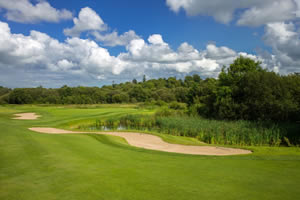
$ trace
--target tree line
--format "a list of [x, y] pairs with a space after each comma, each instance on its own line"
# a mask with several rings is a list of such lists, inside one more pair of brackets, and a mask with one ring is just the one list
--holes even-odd
[[300, 121], [300, 78], [299, 74], [281, 75], [277, 73], [268, 71], [261, 67], [261, 63], [245, 57], [239, 57], [227, 68], [223, 67], [222, 71], [216, 79], [214, 78], [201, 79], [199, 75], [187, 76], [182, 80], [174, 77], [146, 80], [145, 75], [140, 83], [135, 79], [131, 82], [102, 86], [101, 88], [97, 87], [72, 87], [64, 86], [60, 88], [50, 89], [41, 87], [33, 88], [19, 88], [11, 89], [0, 86], [0, 103], [17, 104], [96, 104], [129, 103], [146, 102], [161, 105], [165, 103], [176, 102], [186, 103], [190, 114], [204, 116], [210, 118], [237, 120], [235, 119], [254, 120], [295, 121]]

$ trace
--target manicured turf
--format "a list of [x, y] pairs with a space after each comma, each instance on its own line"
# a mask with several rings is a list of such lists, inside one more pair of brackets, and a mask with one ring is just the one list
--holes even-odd
[[[110, 199], [146, 200], [205, 199], [298, 199], [300, 195], [300, 148], [268, 147], [250, 147], [255, 152], [250, 155], [221, 157], [211, 156], [194, 156], [146, 150], [128, 146], [125, 140], [117, 137], [98, 135], [50, 135], [31, 132], [27, 128], [34, 126], [61, 127], [75, 126], [82, 122], [87, 123], [97, 118], [104, 118], [110, 116], [119, 116], [129, 113], [151, 113], [152, 111], [137, 109], [131, 106], [109, 106], [96, 107], [89, 109], [85, 108], [69, 107], [7, 106], [9, 107], [0, 107], [0, 199], [7, 200], [46, 199], [80, 199]], [[35, 121], [12, 120], [12, 114], [19, 112], [36, 112], [43, 117]], [[168, 138], [174, 142], [181, 142], [186, 139], [180, 139]]]

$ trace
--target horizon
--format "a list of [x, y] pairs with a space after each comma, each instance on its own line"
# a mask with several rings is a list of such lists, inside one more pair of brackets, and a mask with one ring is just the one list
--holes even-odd
[[[101, 88], [107, 86], [112, 86], [113, 84], [120, 85], [120, 84], [133, 83], [133, 81], [134, 79], [137, 80], [137, 84], [139, 83], [143, 83], [143, 75], [141, 78], [133, 78], [132, 80], [128, 80], [128, 81], [116, 83], [113, 79], [112, 81], [113, 82], [103, 85], [96, 86], [98, 85], [93, 86], [77, 85], [72, 86], [70, 85], [65, 84], [57, 87], [49, 87], [41, 85], [40, 85], [33, 87], [8, 87], [0, 85], [0, 87], [3, 87], [11, 89], [15, 89], [20, 88], [20, 89], [29, 88], [38, 88], [40, 87], [48, 89], [57, 89], [62, 88], [66, 86], [71, 88], [82, 87], [96, 87]], [[186, 76], [185, 76], [182, 78], [178, 78], [175, 76], [172, 76], [168, 77], [163, 77], [148, 79], [146, 77], [146, 82], [149, 81], [153, 80], [157, 80], [161, 79], [168, 80], [170, 78], [175, 78], [176, 80], [180, 80], [184, 82]], [[186, 75], [189, 76], [197, 75], [199, 74], [194, 74], [192, 75]], [[207, 78], [203, 79], [199, 76], [201, 80], [205, 80]]]

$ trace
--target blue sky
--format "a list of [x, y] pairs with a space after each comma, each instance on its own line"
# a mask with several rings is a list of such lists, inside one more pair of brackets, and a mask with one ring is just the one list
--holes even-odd
[[167, 77], [171, 76], [182, 77], [188, 74], [198, 73], [202, 78], [211, 77], [217, 77], [223, 65], [228, 66], [236, 57], [243, 55], [262, 62], [263, 67], [284, 74], [299, 72], [300, 64], [300, 43], [299, 34], [300, 0], [242, 0], [238, 2], [231, 0], [225, 2], [220, 0], [153, 0], [149, 1], [131, 0], [115, 0], [105, 1], [87, 0], [67, 1], [51, 0], [45, 1], [35, 0], [0, 0], [0, 47], [0, 81], [0, 85], [11, 87], [35, 87], [41, 85], [48, 87], [59, 87], [65, 84], [73, 86], [82, 85], [88, 86], [109, 84], [113, 81], [118, 82], [130, 81], [134, 78], [141, 79], [144, 73], [149, 78]]
[[[58, 9], [66, 8], [76, 15], [84, 7], [89, 7], [96, 11], [107, 24], [109, 24], [112, 30], [117, 30], [122, 33], [131, 29], [144, 38], [147, 39], [149, 35], [158, 33], [164, 36], [164, 40], [169, 43], [172, 47], [177, 48], [183, 42], [187, 42], [191, 44], [196, 48], [200, 49], [204, 49], [207, 43], [214, 42], [221, 46], [228, 46], [238, 51], [244, 51], [254, 53], [256, 49], [265, 46], [260, 37], [263, 35], [263, 27], [240, 27], [229, 24], [220, 24], [210, 17], [198, 16], [187, 16], [183, 10], [178, 13], [172, 12], [163, 0], [153, 0], [148, 2], [137, 0], [128, 0], [124, 1], [118, 0], [103, 1], [87, 0], [83, 1], [79, 0], [72, 1], [72, 5], [67, 1], [60, 1], [54, 0], [49, 2], [54, 7]], [[63, 32], [63, 28], [70, 27], [74, 24], [71, 19], [60, 23], [52, 23], [44, 22], [36, 24], [24, 24], [11, 22], [10, 26], [13, 32], [27, 34], [32, 30], [37, 30], [48, 34], [53, 37], [62, 41], [66, 38]], [[2, 13], [0, 20], [7, 21]]]

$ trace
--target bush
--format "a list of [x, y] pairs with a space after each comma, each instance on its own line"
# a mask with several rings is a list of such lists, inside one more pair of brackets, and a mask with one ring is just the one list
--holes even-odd
[[169, 106], [170, 109], [179, 110], [185, 110], [186, 109], [186, 105], [182, 103], [179, 103], [175, 101], [174, 101], [170, 103]]
[[0, 97], [0, 104], [8, 104], [9, 100], [9, 94], [6, 94]]
[[155, 105], [160, 106], [165, 106], [168, 104], [162, 100], [157, 100], [155, 103]]

